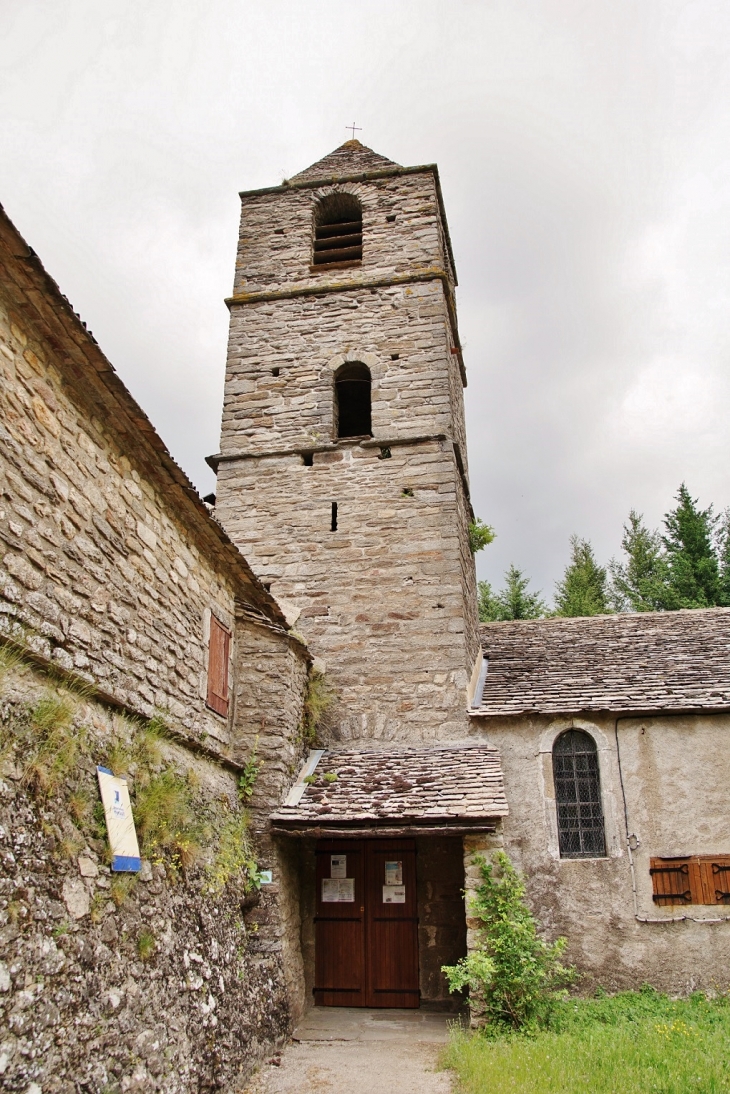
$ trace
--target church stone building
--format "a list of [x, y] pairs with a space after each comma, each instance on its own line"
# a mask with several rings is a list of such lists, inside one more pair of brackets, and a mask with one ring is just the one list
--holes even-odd
[[[442, 972], [477, 942], [467, 894], [478, 880], [473, 855], [503, 847], [526, 876], [528, 897], [550, 937], [565, 934], [585, 987], [727, 988], [730, 951], [730, 762], [730, 610], [478, 624], [463, 396], [466, 378], [455, 304], [456, 272], [436, 166], [402, 167], [350, 141], [283, 185], [244, 193], [233, 293], [220, 451], [208, 459], [217, 474], [216, 495], [201, 502], [85, 327], [5, 216], [0, 225], [2, 411], [0, 631], [33, 662], [34, 681], [49, 671], [84, 678], [99, 726], [113, 709], [143, 719], [162, 709], [171, 727], [170, 762], [193, 767], [206, 795], [231, 800], [255, 748], [262, 767], [250, 803], [259, 867], [271, 872], [255, 899], [177, 897], [151, 872], [128, 908], [93, 916], [109, 883], [93, 845], [70, 862], [43, 850], [47, 825], [27, 797], [18, 763], [5, 761], [0, 787], [4, 829], [17, 842], [0, 879], [8, 930], [0, 931], [0, 1019], [9, 1032], [0, 1059], [19, 1090], [43, 1073], [57, 1076], [45, 1089], [67, 1094], [81, 1067], [60, 1035], [54, 1040], [33, 983], [47, 984], [60, 1022], [105, 1029], [133, 1054], [114, 1063], [86, 1051], [89, 1090], [102, 1089], [131, 1067], [124, 1089], [228, 1089], [314, 1005], [454, 1009]], [[123, 944], [138, 901], [167, 938], [151, 966], [133, 964]], [[302, 732], [314, 682], [325, 680], [333, 701], [313, 743]], [[42, 973], [54, 919], [68, 914], [71, 940], [56, 971]], [[8, 911], [16, 891], [36, 910], [33, 931], [13, 927]], [[26, 1046], [43, 1043], [33, 1072]]]

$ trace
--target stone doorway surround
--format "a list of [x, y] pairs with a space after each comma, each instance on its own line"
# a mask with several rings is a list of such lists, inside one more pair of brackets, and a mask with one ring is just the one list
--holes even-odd
[[507, 812], [499, 755], [493, 748], [472, 742], [429, 747], [375, 749], [358, 747], [312, 751], [283, 804], [270, 816], [271, 831], [279, 844], [281, 860], [288, 863], [282, 894], [289, 907], [288, 963], [299, 1016], [312, 1005], [315, 982], [315, 849], [319, 840], [414, 840], [416, 857], [420, 1006], [427, 1011], [457, 1011], [460, 1003], [449, 993], [440, 966], [459, 961], [476, 937], [464, 903], [464, 890], [474, 886], [473, 854], [499, 842], [501, 819]]

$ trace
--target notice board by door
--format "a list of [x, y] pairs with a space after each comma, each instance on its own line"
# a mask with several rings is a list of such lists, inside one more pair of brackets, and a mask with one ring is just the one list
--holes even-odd
[[315, 975], [314, 997], [316, 1005], [408, 1008], [419, 1006], [418, 956], [415, 840], [323, 840], [318, 842], [316, 854]]

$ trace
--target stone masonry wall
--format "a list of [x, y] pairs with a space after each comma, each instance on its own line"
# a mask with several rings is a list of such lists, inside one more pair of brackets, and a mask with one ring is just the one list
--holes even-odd
[[[334, 441], [334, 371], [346, 360], [364, 361], [372, 375], [372, 430], [376, 441], [444, 433], [455, 438], [465, 451], [461, 386], [441, 281], [391, 286], [234, 305], [232, 309], [220, 451], [226, 456], [321, 447]], [[455, 416], [453, 393], [458, 392]]]
[[[313, 651], [322, 661], [340, 700], [334, 714], [337, 739], [412, 742], [462, 738], [468, 733], [464, 699], [468, 680], [456, 467], [449, 441], [393, 447], [391, 459], [379, 460], [379, 448], [353, 445], [315, 454], [311, 468], [297, 456], [223, 463], [219, 472], [220, 514], [224, 524], [288, 611]], [[338, 530], [331, 532], [331, 501], [338, 503]]]
[[92, 682], [122, 704], [149, 716], [156, 707], [167, 711], [192, 737], [230, 744], [228, 722], [205, 707], [204, 684], [207, 662], [204, 620], [207, 612], [217, 611], [223, 622], [234, 620], [236, 581], [205, 557], [194, 537], [184, 532], [155, 487], [136, 470], [133, 452], [123, 452], [103, 422], [87, 419], [78, 391], [73, 399], [49, 351], [0, 308], [0, 492], [0, 539], [4, 547], [0, 569], [0, 629], [7, 636], [27, 640], [36, 653]]
[[[364, 221], [363, 266], [333, 271], [309, 271], [314, 205], [326, 188], [289, 189], [243, 196], [242, 228], [231, 321], [216, 504], [217, 516], [322, 661], [341, 698], [335, 721], [337, 738], [406, 741], [464, 737], [468, 730], [464, 712], [466, 687], [478, 649], [475, 568], [468, 542], [469, 507], [461, 372], [446, 288], [440, 279], [398, 283], [397, 278], [427, 276], [444, 269], [444, 243], [433, 174], [422, 174], [340, 185], [362, 200]], [[361, 445], [336, 440], [334, 376], [341, 363], [357, 360], [367, 364], [372, 376], [372, 441]], [[331, 533], [332, 504], [337, 503], [338, 530]], [[393, 284], [367, 286], [368, 279], [395, 279]], [[256, 299], [258, 292], [274, 293], [274, 298]]]
[[[206, 893], [204, 862], [182, 873], [171, 871], [169, 861], [145, 862], [141, 874], [126, 894], [108, 868], [104, 841], [88, 835], [88, 828], [73, 821], [67, 806], [69, 796], [94, 783], [94, 760], [104, 758], [119, 717], [90, 699], [78, 702], [74, 726], [92, 736], [91, 755], [78, 758], [51, 795], [34, 794], [27, 770], [28, 747], [16, 747], [12, 722], [40, 700], [64, 694], [54, 681], [27, 666], [3, 681], [0, 708], [3, 756], [0, 772], [0, 1083], [6, 1091], [42, 1090], [42, 1094], [120, 1094], [124, 1092], [190, 1094], [208, 1090], [240, 1091], [253, 1066], [285, 1038], [291, 1027], [291, 1007], [280, 944], [274, 886], [248, 893], [234, 881], [219, 893]], [[162, 745], [162, 763], [187, 779], [203, 802], [236, 804], [236, 773], [171, 743]], [[152, 938], [152, 953], [139, 949], [144, 934]], [[258, 859], [262, 867], [276, 866], [263, 852]]]
[[[434, 177], [428, 170], [424, 173], [303, 188], [285, 188], [274, 192], [242, 195], [242, 210], [234, 289], [234, 294], [318, 286], [326, 279], [334, 278], [341, 284], [357, 283], [363, 278], [390, 278], [436, 268], [451, 274], [444, 251]], [[361, 267], [326, 272], [310, 270], [316, 204], [324, 195], [336, 191], [351, 193], [361, 201], [363, 212], [363, 255]]]
[[[111, 884], [102, 845], [68, 851], [76, 839], [66, 805], [74, 787], [61, 785], [59, 795], [32, 794], [21, 755], [12, 760], [0, 788], [4, 872], [0, 876], [0, 957], [0, 997], [7, 999], [0, 1032], [0, 1070], [9, 1089], [24, 1091], [42, 1072], [42, 1091], [73, 1092], [83, 1074], [90, 1094], [133, 1089], [190, 1092], [230, 1085], [288, 1031], [302, 1001], [295, 960], [287, 962], [297, 934], [275, 851], [262, 836], [266, 811], [281, 801], [302, 750], [300, 724], [309, 656], [301, 641], [286, 631], [280, 610], [191, 489], [85, 329], [5, 217], [0, 214], [0, 372], [0, 633], [40, 666], [88, 688], [86, 718], [102, 738], [116, 717], [144, 718], [161, 711], [170, 732], [166, 749], [179, 770], [198, 780], [202, 812], [221, 800], [235, 801], [237, 779], [257, 740], [263, 766], [250, 826], [258, 865], [273, 871], [274, 881], [254, 900], [242, 897], [235, 879], [213, 899], [191, 874], [191, 886], [175, 884], [163, 862], [146, 865], [138, 886], [118, 916], [103, 899]], [[207, 645], [211, 612], [231, 628], [231, 704], [226, 719], [206, 708]], [[59, 675], [41, 685], [27, 669], [11, 704], [26, 711], [40, 687], [55, 689]], [[136, 961], [137, 934], [151, 923], [160, 941], [153, 963]], [[59, 972], [58, 991], [46, 993], [47, 978]]]

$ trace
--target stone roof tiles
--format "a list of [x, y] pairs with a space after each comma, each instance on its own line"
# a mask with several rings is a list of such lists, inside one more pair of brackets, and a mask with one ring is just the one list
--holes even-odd
[[[508, 811], [498, 752], [487, 746], [461, 745], [440, 747], [379, 750], [350, 749], [324, 752], [316, 768], [316, 781], [310, 785], [300, 782], [286, 800], [296, 804], [280, 806], [271, 818], [273, 824], [334, 826], [344, 824], [390, 822], [406, 825], [418, 822], [449, 824], [472, 823], [506, 815]], [[336, 781], [326, 781], [322, 775], [332, 772], [337, 775]], [[303, 771], [311, 770], [311, 762]]]
[[349, 140], [319, 161], [292, 177], [289, 182], [298, 182], [317, 179], [331, 179], [391, 168], [398, 168], [398, 164], [376, 153], [356, 139]]
[[489, 663], [480, 703], [469, 712], [473, 715], [512, 715], [529, 712], [562, 713], [596, 710], [624, 713], [631, 712], [713, 710], [730, 709], [730, 608], [685, 611], [610, 615], [585, 618], [562, 618], [491, 623], [481, 625], [482, 649]]

